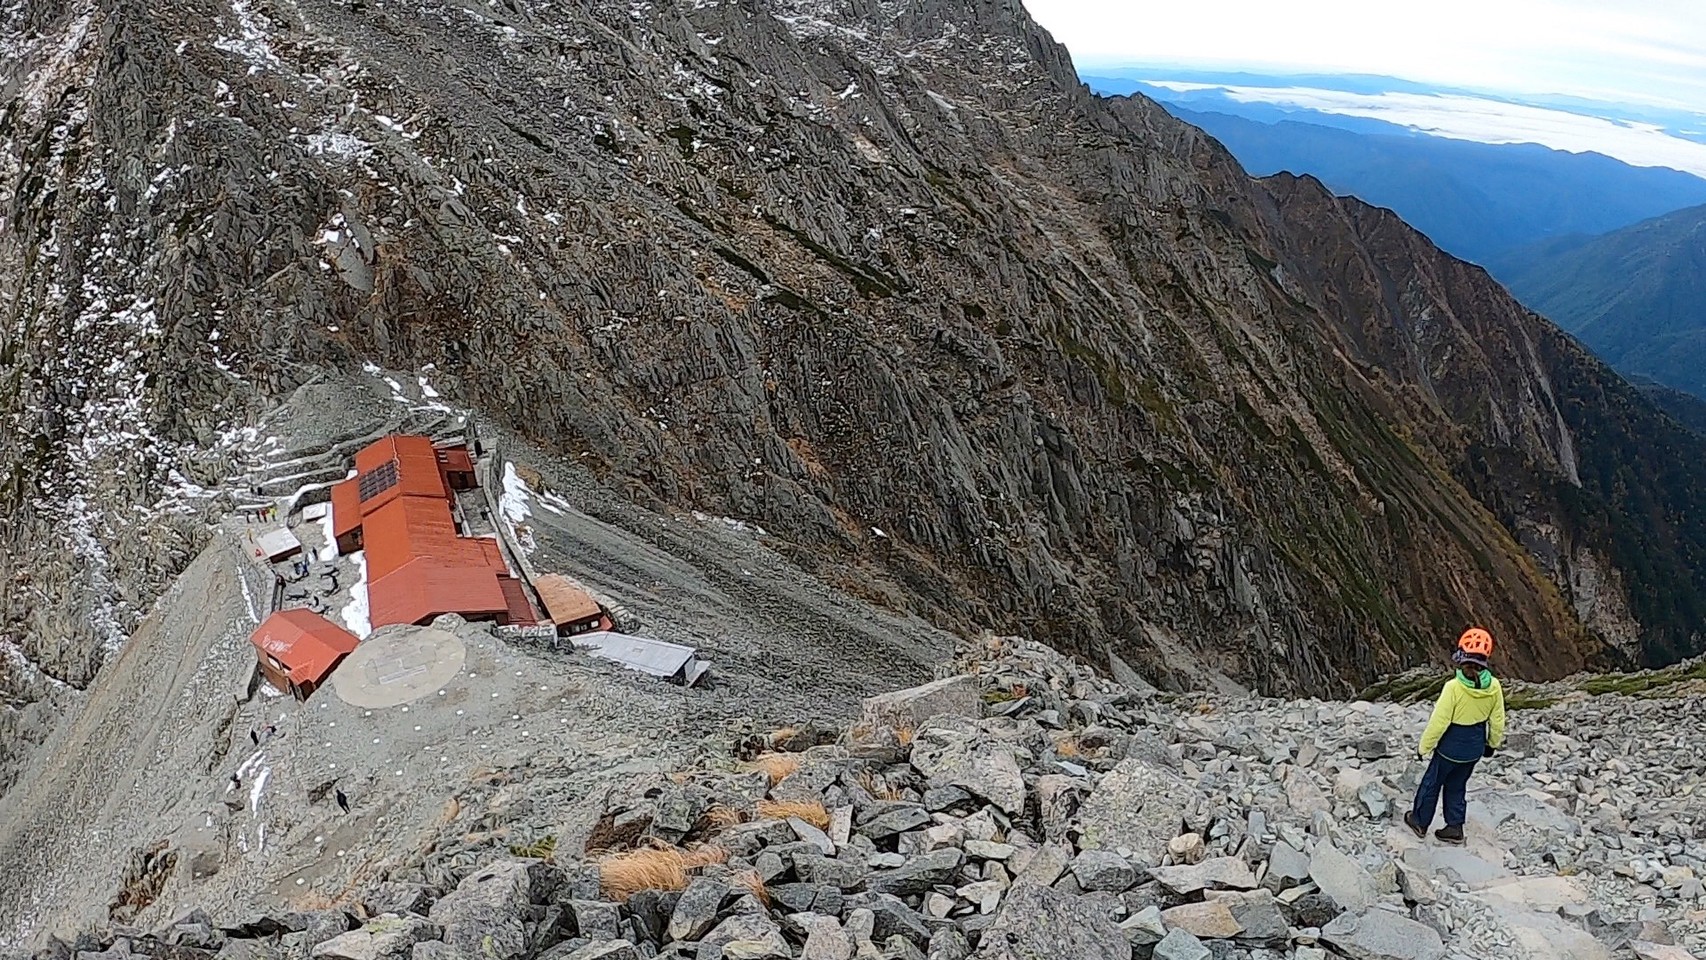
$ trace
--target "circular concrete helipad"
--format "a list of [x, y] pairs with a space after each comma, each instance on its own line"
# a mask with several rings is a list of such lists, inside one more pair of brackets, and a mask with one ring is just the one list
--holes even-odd
[[453, 634], [439, 629], [412, 627], [388, 630], [367, 639], [338, 667], [331, 680], [338, 697], [353, 706], [372, 708], [397, 706], [430, 694], [458, 675], [465, 661], [466, 651], [463, 641]]

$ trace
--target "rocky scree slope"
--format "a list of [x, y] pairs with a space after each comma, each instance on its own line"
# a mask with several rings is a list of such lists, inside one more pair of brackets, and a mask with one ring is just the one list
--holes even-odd
[[770, 1], [746, 3], [172, 0], [148, 5], [52, 0], [2, 8], [0, 298], [6, 318], [0, 351], [1, 609], [28, 683], [82, 686], [205, 534], [199, 515], [228, 464], [230, 438], [270, 401], [328, 366], [436, 367], [459, 385], [457, 399], [582, 462], [632, 497], [758, 520], [800, 564], [945, 625], [1005, 624], [1099, 657], [1116, 651], [1165, 686], [1187, 686], [1216, 670], [1269, 691], [1321, 689], [1414, 663], [1468, 619], [1494, 627], [1515, 670], [1557, 677], [1598, 658], [1660, 661], [1700, 648], [1704, 570], [1685, 561], [1706, 548], [1702, 440], [1672, 433], [1640, 398], [1475, 270], [1443, 255], [1393, 218], [1302, 181], [1251, 182], [1221, 147], [1144, 99], [1099, 100], [1078, 84], [1067, 56], [1015, 3]]
[[[299, 910], [228, 916], [163, 902], [146, 906], [148, 919], [50, 942], [35, 958], [332, 959], [636, 960], [641, 957], [918, 960], [1067, 957], [1131, 960], [1613, 960], [1687, 960], [1706, 948], [1706, 808], [1696, 787], [1705, 756], [1685, 732], [1706, 708], [1698, 690], [1663, 699], [1586, 695], [1573, 687], [1551, 686], [1557, 706], [1513, 713], [1510, 744], [1476, 773], [1466, 849], [1419, 841], [1397, 822], [1422, 767], [1411, 754], [1426, 706], [1161, 696], [1109, 684], [1081, 665], [1025, 640], [989, 638], [962, 645], [956, 673], [928, 685], [870, 698], [861, 723], [841, 733], [803, 725], [736, 745], [751, 764], [706, 754], [694, 768], [636, 776], [565, 824], [532, 823], [527, 803], [512, 803], [515, 819], [493, 820], [476, 784], [455, 804], [465, 815], [424, 846], [420, 860], [332, 898], [305, 896]], [[492, 780], [490, 794], [523, 799], [527, 783]], [[509, 855], [490, 855], [492, 834], [513, 838]]]

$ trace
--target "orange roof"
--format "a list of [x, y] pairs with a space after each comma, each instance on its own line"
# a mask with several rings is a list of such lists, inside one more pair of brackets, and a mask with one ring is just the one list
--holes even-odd
[[370, 624], [375, 628], [394, 623], [425, 623], [443, 613], [456, 613], [466, 616], [505, 615], [510, 608], [496, 571], [490, 568], [448, 565], [430, 557], [414, 559], [382, 577], [371, 581], [369, 587]]
[[331, 494], [334, 529], [334, 539], [341, 537], [360, 526], [363, 518], [359, 498], [357, 479], [353, 477], [333, 485]]
[[356, 453], [357, 477], [334, 486], [334, 530], [339, 534], [361, 527], [369, 577], [370, 622], [375, 627], [393, 623], [422, 623], [441, 613], [504, 617], [531, 622], [536, 618], [522, 591], [519, 605], [498, 581], [510, 574], [496, 539], [460, 537], [453, 515], [451, 495], [443, 475], [446, 470], [473, 468], [466, 446], [435, 448], [428, 437], [395, 435], [379, 440]]
[[445, 470], [456, 472], [472, 472], [474, 468], [471, 456], [465, 444], [438, 449], [438, 454]]
[[343, 658], [356, 649], [358, 641], [354, 635], [307, 609], [297, 608], [274, 613], [258, 626], [252, 635], [251, 642], [258, 650], [283, 664], [293, 682], [319, 684], [333, 671]]
[[603, 609], [588, 593], [560, 574], [546, 574], [537, 577], [534, 584], [539, 593], [548, 616], [557, 624], [571, 624], [580, 623], [601, 615]]
[[498, 576], [497, 581], [506, 600], [508, 623], [526, 626], [534, 626], [538, 620], [537, 614], [527, 596], [526, 591], [520, 579], [508, 576]]

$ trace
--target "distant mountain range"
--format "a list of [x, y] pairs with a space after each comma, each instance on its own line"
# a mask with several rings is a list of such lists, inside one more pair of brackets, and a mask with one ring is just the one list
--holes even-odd
[[[1449, 252], [1492, 268], [1518, 251], [1555, 238], [1601, 234], [1685, 207], [1706, 203], [1706, 179], [1668, 168], [1636, 166], [1599, 153], [1574, 153], [1530, 143], [1485, 143], [1433, 135], [1371, 117], [1298, 108], [1255, 97], [1249, 90], [1277, 79], [1238, 74], [1183, 74], [1182, 79], [1158, 81], [1088, 75], [1084, 80], [1098, 92], [1111, 95], [1141, 93], [1220, 140], [1252, 175], [1264, 176], [1283, 171], [1313, 175], [1337, 192], [1393, 209]], [[1462, 95], [1380, 77], [1285, 77], [1289, 91], [1332, 85], [1331, 94]]]
[[[1627, 376], [1647, 378], [1706, 399], [1706, 205], [1666, 214], [1598, 237], [1565, 237], [1513, 252], [1491, 266], [1523, 303], [1560, 324]], [[1670, 411], [1687, 422], [1688, 412]]]

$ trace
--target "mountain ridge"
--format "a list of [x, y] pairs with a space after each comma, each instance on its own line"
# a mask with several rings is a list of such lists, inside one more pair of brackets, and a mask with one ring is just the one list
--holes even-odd
[[1666, 214], [1599, 236], [1568, 236], [1510, 253], [1498, 267], [1512, 292], [1525, 303], [1557, 321], [1615, 367], [1632, 376], [1645, 376], [1698, 398], [1706, 397], [1706, 374], [1701, 373], [1706, 350], [1706, 281], [1706, 204]]
[[[758, 521], [803, 568], [948, 627], [1014, 626], [1098, 659], [1115, 652], [1167, 686], [1189, 686], [1205, 668], [1271, 692], [1346, 685], [1422, 660], [1471, 619], [1499, 629], [1514, 670], [1539, 678], [1699, 649], [1701, 577], [1681, 560], [1702, 540], [1694, 439], [1649, 451], [1656, 463], [1633, 491], [1600, 481], [1610, 467], [1579, 432], [1632, 449], [1659, 415], [1476, 271], [1442, 254], [1388, 213], [1337, 199], [1307, 180], [1255, 184], [1218, 144], [1145, 99], [1097, 99], [1078, 83], [1069, 57], [1016, 4], [777, 3], [758, 7], [502, 4], [484, 12], [428, 3], [415, 10], [285, 0], [253, 5], [184, 0], [148, 9], [41, 3], [8, 13], [9, 47], [29, 70], [2, 123], [14, 196], [0, 255], [21, 333], [8, 335], [4, 557], [1, 599], [10, 636], [47, 673], [82, 686], [198, 547], [233, 458], [221, 439], [255, 426], [271, 404], [324, 369], [441, 370], [458, 400], [568, 456], [636, 500]], [[93, 371], [75, 388], [58, 371]]]

